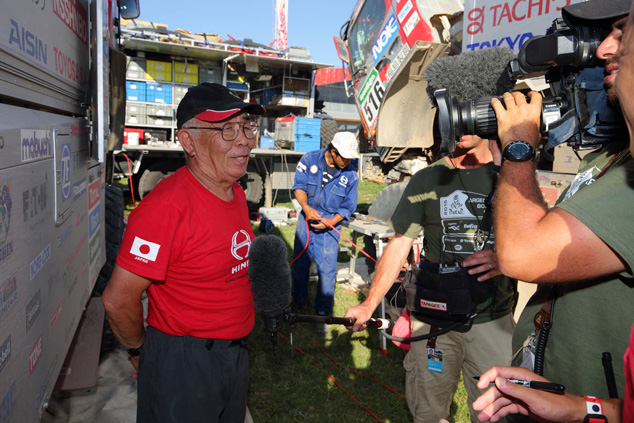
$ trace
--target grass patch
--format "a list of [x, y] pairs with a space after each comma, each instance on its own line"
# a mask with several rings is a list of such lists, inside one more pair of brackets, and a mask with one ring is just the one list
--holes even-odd
[[[273, 351], [270, 335], [262, 330], [263, 322], [257, 314], [255, 327], [249, 339], [250, 359], [250, 388], [248, 406], [255, 422], [274, 422], [278, 423], [307, 422], [333, 423], [382, 421], [388, 423], [413, 421], [405, 400], [405, 372], [402, 365], [406, 352], [388, 341], [387, 356], [382, 355], [379, 350], [380, 342], [378, 331], [372, 329], [353, 334], [342, 326], [331, 325], [329, 334], [324, 337], [314, 333], [314, 324], [300, 323], [292, 330], [293, 354], [291, 361], [290, 328], [286, 324], [277, 339], [277, 353]], [[348, 308], [363, 301], [362, 294], [337, 284], [335, 292], [334, 316], [343, 316]], [[451, 407], [450, 422], [469, 422], [469, 412], [466, 405], [466, 392], [461, 382]], [[358, 211], [365, 212], [380, 190], [387, 186], [364, 180], [359, 184]], [[272, 233], [285, 240], [288, 248], [288, 259], [291, 260], [295, 226], [277, 226]], [[275, 206], [293, 208], [287, 192], [279, 191], [277, 195]], [[349, 252], [340, 252], [338, 262], [350, 261]], [[316, 282], [310, 282], [311, 298], [314, 298]], [[351, 239], [351, 231], [344, 227], [343, 234]], [[258, 225], [254, 225], [254, 232], [259, 236]], [[341, 246], [349, 246], [342, 238]], [[361, 236], [359, 245], [364, 248]]]

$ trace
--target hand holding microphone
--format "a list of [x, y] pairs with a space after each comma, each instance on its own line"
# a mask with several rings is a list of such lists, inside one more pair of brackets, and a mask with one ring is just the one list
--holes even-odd
[[[264, 330], [273, 334], [281, 329], [282, 319], [292, 324], [299, 322], [305, 322], [335, 324], [342, 324], [346, 326], [356, 325], [356, 318], [361, 316], [334, 317], [330, 316], [302, 315], [291, 313], [287, 310], [291, 301], [291, 282], [290, 267], [287, 261], [287, 250], [285, 242], [281, 238], [271, 235], [258, 236], [252, 243], [249, 252], [249, 265], [248, 272], [256, 310], [261, 312], [265, 321]], [[370, 326], [385, 329], [389, 328], [390, 322], [384, 319], [370, 319], [371, 312], [364, 321], [363, 327]]]

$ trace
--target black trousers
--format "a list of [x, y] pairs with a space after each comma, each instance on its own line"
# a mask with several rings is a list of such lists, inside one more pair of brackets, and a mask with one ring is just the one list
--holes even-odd
[[138, 392], [137, 423], [181, 423], [186, 422], [225, 423], [243, 423], [245, 418], [247, 401], [249, 365], [245, 338], [237, 340], [215, 340], [190, 337], [177, 337], [166, 334], [152, 327], [148, 327], [145, 343], [141, 353], [138, 380]]

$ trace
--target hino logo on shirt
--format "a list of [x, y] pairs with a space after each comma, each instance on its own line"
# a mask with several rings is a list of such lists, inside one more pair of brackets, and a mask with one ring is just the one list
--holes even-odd
[[447, 303], [428, 301], [430, 300], [420, 299], [420, 307], [435, 310], [443, 311], [447, 311]]
[[[235, 232], [232, 238], [231, 253], [237, 260], [241, 260], [248, 257], [251, 241], [249, 234], [244, 230], [239, 231]], [[244, 256], [240, 255], [239, 251], [243, 250], [245, 247], [246, 249]]]
[[133, 244], [130, 250], [130, 253], [136, 256], [136, 259], [147, 263], [149, 261], [156, 261], [157, 256], [160, 248], [160, 244], [153, 243], [145, 240], [138, 237], [135, 237]]

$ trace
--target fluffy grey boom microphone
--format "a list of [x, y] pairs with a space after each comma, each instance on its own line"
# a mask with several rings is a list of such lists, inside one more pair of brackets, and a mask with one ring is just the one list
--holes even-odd
[[248, 274], [253, 295], [255, 308], [266, 314], [281, 314], [290, 303], [291, 283], [290, 267], [287, 258], [287, 248], [285, 243], [281, 238], [271, 235], [263, 235], [255, 238], [250, 247], [249, 256]]
[[471, 52], [464, 52], [458, 55], [439, 58], [430, 63], [424, 72], [424, 78], [428, 83], [427, 92], [433, 103], [436, 104], [433, 92], [439, 89], [446, 88], [450, 91], [451, 95], [460, 101], [477, 100], [488, 97], [499, 96], [512, 89], [515, 83], [510, 77], [507, 71], [509, 61], [515, 57], [514, 53], [508, 48], [495, 47], [497, 48], [484, 49]]

